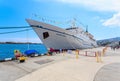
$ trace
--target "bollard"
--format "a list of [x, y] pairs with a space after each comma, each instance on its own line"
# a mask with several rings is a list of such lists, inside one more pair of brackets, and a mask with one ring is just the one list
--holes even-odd
[[104, 56], [107, 49], [107, 47], [106, 47], [104, 48], [103, 48], [102, 52], [102, 56]]
[[96, 53], [96, 62], [99, 63], [99, 61], [98, 52], [94, 52]]
[[102, 52], [102, 56], [106, 55], [105, 54], [106, 48], [104, 48]]
[[101, 55], [102, 57], [102, 52], [100, 50], [99, 53], [99, 62], [103, 63], [102, 62], [102, 58]]
[[78, 54], [79, 56], [79, 50], [77, 48], [75, 51], [76, 57], [77, 60], [79, 58]]
[[102, 52], [102, 56], [104, 56], [105, 50], [103, 48]]
[[97, 51], [95, 55], [96, 55], [96, 60], [99, 64], [100, 61], [102, 63], [103, 62], [102, 59], [101, 55], [101, 51]]

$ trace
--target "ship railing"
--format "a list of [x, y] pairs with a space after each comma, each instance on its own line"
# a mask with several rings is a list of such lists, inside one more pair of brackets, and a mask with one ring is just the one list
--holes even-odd
[[79, 55], [92, 57], [96, 57], [96, 52], [94, 51], [79, 51]]

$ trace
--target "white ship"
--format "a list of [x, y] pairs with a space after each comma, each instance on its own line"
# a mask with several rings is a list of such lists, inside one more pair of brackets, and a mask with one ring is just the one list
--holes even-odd
[[26, 20], [29, 24], [34, 30], [37, 34], [43, 43], [47, 48], [60, 49], [77, 49], [88, 48], [92, 48], [97, 46], [97, 44], [94, 38], [93, 39], [93, 35], [92, 35], [86, 31], [85, 32], [82, 28], [78, 27], [72, 27], [65, 29], [63, 29], [59, 27], [51, 25], [46, 23], [40, 22], [30, 19], [26, 19]]

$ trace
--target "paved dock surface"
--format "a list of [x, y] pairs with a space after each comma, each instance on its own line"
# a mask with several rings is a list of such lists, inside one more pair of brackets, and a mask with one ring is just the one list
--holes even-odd
[[97, 73], [95, 77], [94, 81], [120, 81], [120, 63], [111, 63], [113, 64], [109, 64], [102, 67]]
[[[82, 51], [80, 51], [83, 55], [79, 55], [79, 57], [80, 58], [76, 59], [75, 52], [71, 53], [73, 54], [64, 53], [66, 54], [60, 53], [62, 54], [56, 54], [52, 56], [45, 56], [32, 58], [28, 58], [25, 63], [19, 63], [15, 61], [6, 62], [0, 63], [0, 81], [37, 81], [100, 81], [101, 79], [102, 78], [107, 79], [101, 81], [109, 81], [111, 80], [104, 78], [105, 77], [109, 78], [110, 76], [106, 76], [108, 72], [110, 74], [108, 75], [112, 75], [112, 73], [116, 73], [117, 70], [114, 70], [116, 63], [119, 63], [116, 65], [119, 65], [120, 61], [120, 50], [118, 50], [114, 51], [109, 48], [108, 49], [106, 52], [106, 54], [103, 58], [102, 56], [102, 63], [97, 63], [95, 57], [91, 57], [92, 54], [93, 55], [93, 52], [91, 52], [90, 57], [89, 56], [84, 56], [83, 52], [85, 51], [100, 51], [104, 48], [102, 47], [98, 48], [81, 50]], [[115, 77], [112, 78], [114, 79], [110, 81], [116, 81], [117, 81], [117, 78]], [[113, 69], [111, 73], [109, 69], [109, 68]], [[120, 75], [118, 72], [116, 75], [120, 76]], [[101, 73], [105, 74], [102, 76], [101, 75], [103, 74]], [[107, 68], [107, 72], [106, 70]], [[99, 77], [101, 76], [101, 78]]]
[[11, 81], [15, 81], [17, 79], [22, 77], [35, 71], [41, 68], [43, 68], [50, 65], [60, 61], [66, 60], [72, 58], [70, 57], [63, 57], [63, 55], [59, 54], [56, 55], [56, 54], [52, 56], [46, 56], [32, 57], [30, 59], [30, 57], [25, 61], [27, 62], [21, 63], [17, 62], [19, 61], [13, 60], [15, 61], [0, 62], [0, 81], [9, 81], [7, 80]]

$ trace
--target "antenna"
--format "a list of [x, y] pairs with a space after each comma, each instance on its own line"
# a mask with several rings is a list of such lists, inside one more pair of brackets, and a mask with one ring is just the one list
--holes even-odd
[[79, 24], [86, 29], [86, 32], [88, 32], [88, 26], [84, 24], [80, 21], [76, 19]]
[[88, 34], [88, 24], [86, 27], [86, 31]]
[[76, 18], [73, 18], [72, 23], [72, 28], [76, 27]]

